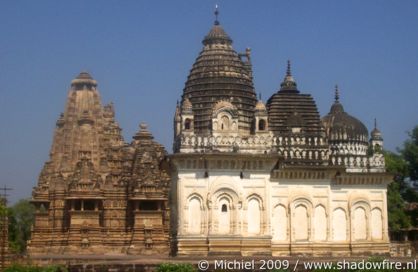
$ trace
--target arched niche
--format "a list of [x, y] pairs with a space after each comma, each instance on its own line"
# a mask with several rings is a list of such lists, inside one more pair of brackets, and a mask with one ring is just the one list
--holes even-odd
[[371, 219], [372, 235], [372, 239], [375, 240], [382, 240], [383, 238], [383, 226], [382, 213], [380, 209], [378, 208], [373, 208], [371, 212]]
[[259, 234], [261, 230], [261, 206], [259, 200], [255, 198], [251, 198], [248, 202], [247, 213], [247, 224], [248, 228], [247, 230], [248, 234]]
[[347, 239], [347, 222], [346, 213], [344, 209], [340, 208], [336, 208], [333, 212], [332, 217], [332, 237], [334, 241], [346, 241]]
[[354, 209], [353, 216], [353, 220], [352, 222], [354, 235], [353, 236], [354, 240], [366, 240], [367, 238], [367, 221], [365, 208], [364, 208], [360, 206]]
[[309, 238], [309, 221], [308, 210], [307, 206], [301, 203], [300, 203], [296, 205], [295, 206], [294, 213], [294, 217], [292, 223], [294, 227], [295, 240], [308, 240]]
[[273, 240], [280, 241], [284, 241], [288, 240], [288, 216], [286, 207], [283, 205], [279, 204], [274, 208], [273, 213], [272, 227], [273, 233]]
[[196, 196], [192, 196], [188, 201], [188, 212], [187, 210], [188, 216], [188, 233], [195, 234], [200, 234], [202, 231], [203, 214], [202, 213], [202, 203], [200, 198]]
[[319, 241], [325, 241], [327, 238], [327, 220], [326, 211], [324, 207], [325, 206], [319, 205], [315, 207], [314, 214], [314, 224], [313, 222], [314, 228], [314, 240]]

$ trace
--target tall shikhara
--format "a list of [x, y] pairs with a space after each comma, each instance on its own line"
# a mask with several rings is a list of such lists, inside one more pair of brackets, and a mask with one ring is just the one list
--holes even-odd
[[102, 253], [107, 252], [146, 253], [167, 252], [169, 248], [169, 222], [168, 189], [170, 177], [164, 163], [166, 152], [162, 146], [154, 141], [146, 126], [142, 125], [133, 142], [128, 144], [123, 141], [120, 128], [115, 120], [113, 104], [102, 106], [96, 82], [88, 73], [82, 71], [71, 83], [65, 111], [60, 117], [57, 122], [49, 160], [45, 165], [40, 175], [38, 186], [34, 188], [32, 201], [37, 208], [32, 236], [28, 249], [31, 254], [79, 252], [81, 251]]

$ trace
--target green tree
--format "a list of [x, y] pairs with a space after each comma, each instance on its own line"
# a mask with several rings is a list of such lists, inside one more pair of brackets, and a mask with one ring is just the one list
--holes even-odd
[[404, 142], [403, 147], [400, 151], [403, 157], [407, 163], [408, 169], [408, 176], [413, 180], [418, 180], [418, 125], [414, 127], [414, 128], [409, 134], [410, 138]]
[[[412, 180], [418, 180], [418, 124], [409, 134], [410, 138], [404, 142], [403, 146], [400, 150], [401, 155], [406, 162], [407, 168], [407, 176]], [[418, 193], [412, 189], [405, 186], [405, 188], [401, 188], [402, 197], [406, 202], [411, 203], [418, 203]], [[418, 209], [408, 210], [407, 213], [411, 219], [412, 226], [418, 227]]]
[[11, 249], [18, 253], [23, 253], [26, 248], [27, 242], [30, 238], [31, 232], [31, 227], [34, 221], [34, 217], [35, 209], [33, 205], [26, 199], [22, 199], [13, 206], [9, 208], [9, 240]]
[[387, 172], [391, 173], [394, 177], [393, 183], [389, 184], [387, 193], [388, 211], [388, 221], [390, 229], [396, 231], [402, 228], [411, 227], [411, 218], [406, 214], [405, 209], [405, 204], [404, 200], [401, 195], [401, 188], [404, 187], [403, 183], [406, 173], [407, 175], [408, 168], [406, 163], [401, 156], [394, 153], [386, 151], [384, 152]]
[[412, 226], [418, 226], [418, 210], [405, 211], [405, 204], [407, 203], [418, 202], [418, 193], [407, 186], [404, 181], [406, 177], [416, 180], [418, 179], [418, 126], [414, 126], [416, 127], [409, 133], [410, 139], [405, 141], [402, 148], [398, 149], [400, 155], [390, 152], [385, 152], [386, 171], [394, 175], [394, 180], [388, 187], [388, 203], [389, 225], [390, 229], [395, 230]]

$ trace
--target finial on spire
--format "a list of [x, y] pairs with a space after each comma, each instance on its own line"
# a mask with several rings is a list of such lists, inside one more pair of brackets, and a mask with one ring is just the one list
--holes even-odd
[[262, 100], [262, 95], [260, 91], [259, 96], [259, 100]]
[[148, 126], [146, 123], [142, 122], [140, 124], [140, 130], [147, 130]]
[[287, 62], [287, 70], [286, 74], [287, 76], [291, 76], [291, 63], [289, 59]]
[[335, 85], [335, 102], [339, 102], [339, 90], [338, 85]]
[[374, 118], [374, 128], [377, 129], [377, 118]]
[[213, 24], [218, 25], [219, 25], [218, 17], [219, 15], [219, 7], [216, 3], [215, 8], [215, 12], [214, 10], [215, 18], [215, 23]]

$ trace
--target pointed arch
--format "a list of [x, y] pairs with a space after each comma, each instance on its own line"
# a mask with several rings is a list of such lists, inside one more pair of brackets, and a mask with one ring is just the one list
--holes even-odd
[[310, 220], [312, 212], [312, 203], [308, 196], [300, 196], [295, 198], [294, 198], [293, 202], [291, 206], [292, 210], [292, 216], [291, 220], [292, 228], [292, 240], [303, 241], [307, 241], [311, 239], [311, 224]]
[[346, 212], [343, 208], [339, 207], [335, 209], [334, 210], [332, 214], [332, 232], [333, 240], [336, 241], [346, 241], [347, 239], [347, 219]]
[[383, 224], [382, 213], [380, 209], [378, 208], [373, 208], [371, 212], [371, 217], [372, 235], [372, 239], [375, 240], [382, 240], [383, 238]]
[[365, 240], [370, 240], [369, 229], [370, 207], [368, 200], [364, 198], [359, 198], [352, 202], [351, 213], [351, 221], [352, 227], [351, 227], [353, 239], [358, 241]]
[[192, 195], [188, 200], [188, 227], [187, 229], [188, 233], [197, 234], [203, 233], [202, 232], [203, 215], [202, 206], [202, 202], [201, 198], [196, 195]]
[[367, 238], [367, 224], [366, 213], [365, 209], [361, 206], [354, 208], [354, 210], [352, 223], [353, 225], [353, 230], [354, 234], [353, 236], [354, 240], [366, 240]]
[[315, 207], [314, 212], [314, 222], [313, 224], [315, 229], [314, 230], [314, 240], [319, 241], [325, 241], [327, 238], [327, 219], [326, 210], [324, 206], [320, 204]]
[[284, 204], [279, 204], [274, 208], [273, 213], [272, 228], [273, 236], [273, 240], [280, 241], [284, 241], [288, 240], [288, 221], [289, 223], [287, 209]]
[[248, 234], [259, 234], [261, 230], [261, 217], [262, 215], [261, 210], [261, 206], [260, 201], [257, 199], [259, 198], [251, 197], [248, 202], [247, 215], [247, 224], [248, 228], [247, 230]]

